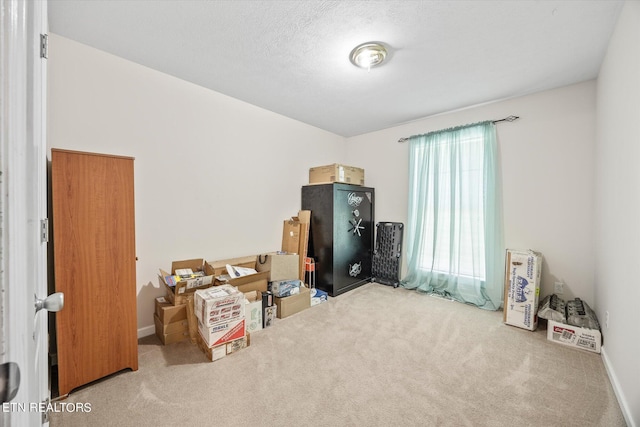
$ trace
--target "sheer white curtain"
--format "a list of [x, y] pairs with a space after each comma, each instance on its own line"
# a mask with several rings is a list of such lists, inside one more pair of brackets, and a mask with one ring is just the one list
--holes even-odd
[[410, 152], [409, 211], [407, 229], [407, 245], [408, 273], [402, 283], [405, 288], [442, 295], [463, 302], [473, 304], [485, 309], [496, 310], [500, 308], [503, 297], [502, 270], [504, 255], [499, 174], [495, 125], [491, 121], [420, 135], [409, 138]]

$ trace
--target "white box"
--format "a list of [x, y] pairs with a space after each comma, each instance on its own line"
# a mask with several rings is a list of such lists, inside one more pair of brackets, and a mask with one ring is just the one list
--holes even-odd
[[532, 331], [537, 328], [538, 320], [537, 314], [539, 298], [542, 260], [542, 254], [531, 250], [514, 250], [508, 249], [506, 253], [504, 310], [504, 323]]
[[203, 323], [206, 326], [213, 326], [220, 323], [243, 319], [244, 317], [244, 294], [231, 285], [221, 285], [205, 289], [196, 291], [194, 301], [194, 310], [199, 322]]
[[246, 300], [245, 311], [245, 321], [246, 331], [250, 333], [258, 331], [263, 329], [262, 299], [254, 301], [250, 301]]
[[547, 326], [547, 339], [554, 342], [572, 347], [586, 350], [591, 352], [600, 353], [602, 339], [601, 332], [596, 329], [583, 328], [554, 321], [549, 319]]
[[245, 324], [245, 319], [243, 318], [240, 320], [222, 323], [211, 327], [206, 326], [198, 320], [198, 328], [200, 335], [208, 347], [213, 347], [231, 341], [242, 338], [246, 335]]

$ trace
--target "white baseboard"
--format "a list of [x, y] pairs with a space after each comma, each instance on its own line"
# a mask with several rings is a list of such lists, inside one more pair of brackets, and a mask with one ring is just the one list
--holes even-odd
[[638, 427], [633, 419], [626, 400], [624, 393], [620, 387], [618, 380], [607, 356], [606, 351], [604, 345], [601, 349], [601, 354], [604, 364], [607, 373], [613, 388], [615, 394], [628, 427]]
[[138, 339], [148, 336], [153, 335], [155, 332], [155, 326], [153, 325], [149, 325], [151, 326], [144, 327], [137, 330], [137, 333]]

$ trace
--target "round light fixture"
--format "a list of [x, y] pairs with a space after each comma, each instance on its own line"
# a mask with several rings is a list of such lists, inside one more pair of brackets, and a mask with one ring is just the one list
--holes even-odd
[[381, 44], [377, 42], [367, 42], [355, 47], [350, 54], [350, 60], [355, 66], [369, 70], [373, 67], [380, 65], [385, 60], [387, 53], [386, 48]]

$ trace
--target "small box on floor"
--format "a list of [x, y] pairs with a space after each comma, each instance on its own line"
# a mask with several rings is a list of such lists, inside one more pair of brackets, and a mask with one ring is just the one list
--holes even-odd
[[258, 291], [253, 291], [245, 294], [245, 325], [247, 333], [259, 331], [263, 328], [262, 294]]
[[328, 293], [319, 289], [312, 289], [310, 290], [311, 294], [311, 306], [314, 306], [322, 303], [327, 301], [328, 299]]
[[204, 352], [208, 360], [214, 361], [221, 359], [228, 355], [238, 352], [240, 350], [250, 346], [250, 334], [247, 334], [243, 337], [232, 341], [213, 347], [208, 347], [205, 343], [201, 336], [198, 335], [197, 340], [198, 347]]
[[272, 305], [265, 308], [264, 307], [263, 327], [265, 328], [269, 327], [273, 325], [277, 316], [277, 312], [278, 308], [276, 305]]
[[504, 311], [504, 323], [532, 331], [537, 328], [538, 320], [537, 314], [539, 298], [542, 257], [540, 253], [530, 250], [514, 250], [508, 249], [506, 253]]
[[547, 328], [547, 339], [554, 342], [565, 345], [597, 353], [601, 352], [602, 333], [597, 329], [590, 329], [566, 324], [548, 319]]
[[275, 304], [278, 307], [277, 318], [282, 319], [309, 308], [311, 303], [310, 290], [306, 286], [301, 286], [298, 294], [282, 298], [274, 297]]

